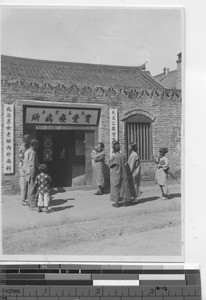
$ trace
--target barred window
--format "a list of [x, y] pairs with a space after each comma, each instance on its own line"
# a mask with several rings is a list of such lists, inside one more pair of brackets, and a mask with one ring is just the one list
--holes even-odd
[[153, 153], [152, 148], [152, 123], [151, 119], [144, 115], [134, 115], [126, 119], [126, 129], [127, 151], [127, 155], [129, 158], [129, 145], [132, 143], [136, 143], [138, 148], [138, 151], [140, 155], [141, 161], [147, 161], [152, 160]]

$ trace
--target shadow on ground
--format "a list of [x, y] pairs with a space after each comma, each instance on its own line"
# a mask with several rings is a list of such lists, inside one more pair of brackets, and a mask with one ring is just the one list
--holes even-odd
[[181, 193], [177, 193], [169, 195], [169, 200], [174, 198], [181, 197]]
[[73, 205], [66, 206], [60, 207], [53, 207], [53, 205], [51, 205], [51, 211], [49, 212], [55, 212], [65, 210], [65, 209], [69, 209], [73, 207]]
[[152, 197], [142, 198], [135, 202], [135, 201], [131, 203], [134, 203], [134, 205], [143, 203], [157, 200], [160, 198], [156, 196], [155, 196]]
[[57, 188], [54, 188], [56, 189], [51, 188], [51, 195], [54, 195], [58, 193], [63, 193], [67, 191], [63, 188], [61, 187]]
[[67, 199], [55, 199], [51, 200], [51, 206], [58, 206], [64, 204], [69, 201], [75, 200], [75, 198], [69, 198]]
[[[144, 203], [147, 202], [154, 201], [159, 199], [159, 197], [155, 196], [152, 197], [142, 198], [137, 201], [131, 202], [130, 201], [129, 206], [131, 206]], [[181, 194], [180, 193], [177, 193], [173, 194], [169, 195], [168, 201], [169, 200], [176, 198], [181, 197]]]

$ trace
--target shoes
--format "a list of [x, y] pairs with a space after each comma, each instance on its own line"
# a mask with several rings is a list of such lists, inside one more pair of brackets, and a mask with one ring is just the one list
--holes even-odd
[[129, 202], [124, 202], [123, 205], [125, 207], [129, 206]]
[[119, 207], [118, 203], [114, 203], [112, 206], [116, 208], [120, 208]]
[[42, 212], [42, 208], [40, 207], [38, 207], [38, 212], [41, 213]]
[[25, 201], [23, 201], [20, 203], [24, 206], [28, 206], [28, 202], [24, 200]]
[[97, 195], [102, 195], [104, 194], [100, 191], [98, 191], [94, 194]]
[[34, 207], [29, 206], [29, 209], [34, 211], [38, 211], [38, 207], [34, 206]]

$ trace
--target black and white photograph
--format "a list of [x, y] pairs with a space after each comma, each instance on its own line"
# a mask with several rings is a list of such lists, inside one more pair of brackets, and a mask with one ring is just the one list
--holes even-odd
[[1, 7], [1, 107], [2, 175], [1, 189], [2, 193], [2, 256], [67, 256], [71, 259], [100, 257], [107, 260], [123, 258], [134, 261], [182, 261], [184, 256], [184, 198], [183, 192], [184, 165], [183, 137], [184, 125], [184, 9], [179, 7], [41, 7]]

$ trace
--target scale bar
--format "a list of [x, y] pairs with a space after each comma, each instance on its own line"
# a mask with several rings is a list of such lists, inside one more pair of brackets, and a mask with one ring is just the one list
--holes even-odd
[[139, 280], [93, 280], [93, 286], [139, 286]]

